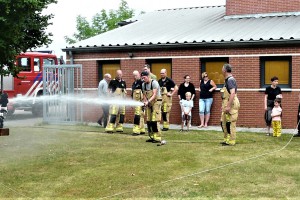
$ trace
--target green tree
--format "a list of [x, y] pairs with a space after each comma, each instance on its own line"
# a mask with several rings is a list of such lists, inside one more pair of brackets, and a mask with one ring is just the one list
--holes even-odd
[[121, 0], [121, 2], [118, 9], [116, 10], [111, 10], [107, 11], [103, 9], [92, 17], [92, 21], [93, 22], [89, 23], [86, 18], [79, 15], [77, 16], [76, 20], [77, 26], [76, 24], [77, 33], [74, 33], [72, 38], [68, 36], [64, 36], [67, 43], [72, 44], [77, 42], [91, 37], [108, 31], [114, 29], [118, 27], [118, 22], [120, 22], [130, 18], [134, 16], [134, 10], [129, 8], [128, 4], [125, 0]]
[[[0, 34], [0, 75], [7, 75], [12, 74], [13, 76], [17, 76], [19, 69], [15, 65], [15, 59], [17, 55], [30, 49], [50, 44], [52, 40], [48, 37], [52, 35], [50, 33], [46, 33], [46, 28], [51, 23], [47, 22], [54, 16], [52, 15], [42, 15], [42, 10], [46, 8], [49, 4], [58, 2], [55, 0], [0, 0], [0, 25], [1, 29]], [[4, 69], [3, 66], [7, 66], [8, 67]], [[1, 89], [3, 88], [3, 84], [1, 84]]]

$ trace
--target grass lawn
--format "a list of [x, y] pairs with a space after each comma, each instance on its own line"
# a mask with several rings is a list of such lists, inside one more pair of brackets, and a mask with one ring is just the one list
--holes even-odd
[[300, 199], [300, 138], [293, 138], [286, 148], [282, 148], [291, 140], [291, 135], [284, 135], [280, 138], [267, 137], [261, 133], [238, 133], [238, 143], [235, 147], [222, 146], [218, 143], [222, 141], [222, 133], [210, 131], [191, 131], [187, 133], [180, 133], [175, 129], [163, 134], [168, 144], [159, 147], [154, 144], [145, 142], [147, 136], [130, 136], [130, 129], [126, 129], [127, 134], [105, 134], [103, 128], [88, 126], [64, 126], [42, 125], [44, 126], [10, 128], [10, 137], [0, 137], [0, 199], [28, 199], [128, 199], [207, 199]]

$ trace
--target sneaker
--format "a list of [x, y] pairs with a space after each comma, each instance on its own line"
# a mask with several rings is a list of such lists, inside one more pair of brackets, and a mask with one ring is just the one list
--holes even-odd
[[183, 132], [183, 129], [180, 129], [179, 132]]
[[168, 131], [170, 129], [166, 128], [163, 128], [162, 131]]
[[151, 139], [146, 140], [146, 142], [153, 142], [153, 139], [149, 138]]
[[132, 136], [138, 136], [140, 134], [136, 133], [132, 133]]
[[296, 134], [292, 137], [300, 137], [300, 133]]
[[140, 135], [144, 135], [146, 133], [144, 132], [140, 132]]
[[269, 133], [267, 133], [266, 136], [271, 136], [271, 134]]
[[102, 120], [98, 120], [97, 122], [101, 127], [102, 125]]
[[222, 145], [224, 145], [228, 144], [224, 141], [219, 143]]

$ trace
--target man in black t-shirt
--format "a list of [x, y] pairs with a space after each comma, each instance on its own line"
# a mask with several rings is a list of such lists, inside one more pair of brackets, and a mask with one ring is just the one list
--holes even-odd
[[[119, 132], [123, 132], [123, 126], [125, 115], [125, 105], [112, 105], [114, 104], [110, 105], [109, 118], [109, 122], [104, 130], [109, 133], [113, 133], [115, 124], [117, 121], [116, 127], [116, 131]], [[108, 88], [110, 95], [113, 99], [111, 100], [115, 100], [120, 99], [121, 102], [126, 96], [126, 83], [122, 78], [122, 72], [121, 70], [117, 70], [117, 77], [113, 80], [110, 81]]]
[[167, 131], [169, 128], [169, 115], [171, 110], [172, 104], [172, 96], [177, 92], [178, 88], [177, 86], [171, 78], [167, 77], [167, 71], [166, 69], [162, 69], [160, 73], [161, 77], [161, 78], [158, 82], [161, 89], [162, 101], [162, 105], [161, 110], [162, 108], [163, 127], [162, 131]]

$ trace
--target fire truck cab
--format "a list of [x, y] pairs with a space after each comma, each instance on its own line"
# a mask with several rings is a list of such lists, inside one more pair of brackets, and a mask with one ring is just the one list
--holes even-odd
[[[21, 68], [21, 70], [18, 75], [18, 77], [14, 77], [10, 76], [4, 78], [4, 91], [8, 94], [10, 101], [8, 108], [8, 113], [13, 114], [16, 109], [30, 111], [35, 115], [42, 113], [42, 109], [41, 105], [37, 105], [33, 99], [43, 94], [43, 66], [47, 64], [48, 65], [57, 65], [58, 61], [57, 57], [53, 54], [49, 53], [33, 52], [27, 52], [21, 54], [17, 56], [16, 61], [16, 65]], [[18, 102], [13, 99], [17, 97], [22, 97], [22, 99], [28, 98], [28, 101], [24, 101]]]

